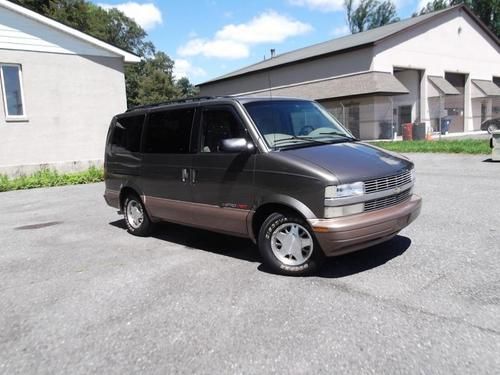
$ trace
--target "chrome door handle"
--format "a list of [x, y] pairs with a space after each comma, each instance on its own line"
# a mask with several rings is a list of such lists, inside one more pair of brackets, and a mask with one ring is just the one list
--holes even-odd
[[189, 176], [189, 172], [187, 168], [183, 168], [182, 170], [181, 177], [182, 182], [186, 182], [188, 180]]
[[197, 171], [195, 169], [191, 169], [191, 183], [194, 184], [196, 183], [196, 177]]

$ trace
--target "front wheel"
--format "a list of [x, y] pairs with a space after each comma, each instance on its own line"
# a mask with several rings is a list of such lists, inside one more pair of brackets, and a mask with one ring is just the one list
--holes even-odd
[[146, 236], [150, 233], [152, 225], [151, 221], [146, 211], [141, 199], [135, 194], [129, 194], [126, 198], [123, 206], [124, 210], [124, 216], [128, 231], [130, 233], [137, 236]]
[[275, 272], [287, 275], [293, 275], [300, 276], [312, 274], [318, 269], [323, 259], [324, 255], [317, 242], [308, 224], [302, 219], [296, 216], [282, 213], [273, 213], [268, 217], [260, 228], [258, 242], [260, 252], [266, 264], [270, 266]]

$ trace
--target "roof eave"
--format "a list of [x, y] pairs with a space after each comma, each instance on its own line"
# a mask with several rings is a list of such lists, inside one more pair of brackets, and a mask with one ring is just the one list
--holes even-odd
[[82, 32], [50, 18], [44, 16], [19, 5], [6, 0], [0, 0], [0, 6], [10, 10], [23, 16], [68, 34], [76, 38], [96, 46], [123, 58], [125, 63], [137, 63], [141, 61], [140, 57], [132, 53], [119, 48], [98, 39], [92, 36]]

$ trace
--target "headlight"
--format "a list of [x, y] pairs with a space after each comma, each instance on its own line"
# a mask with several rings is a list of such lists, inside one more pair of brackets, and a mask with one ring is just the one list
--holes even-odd
[[416, 181], [416, 175], [415, 170], [414, 168], [410, 170], [411, 177], [411, 181], [414, 182]]
[[325, 198], [340, 198], [358, 196], [364, 194], [364, 182], [356, 182], [354, 183], [335, 186], [327, 186], [325, 189]]

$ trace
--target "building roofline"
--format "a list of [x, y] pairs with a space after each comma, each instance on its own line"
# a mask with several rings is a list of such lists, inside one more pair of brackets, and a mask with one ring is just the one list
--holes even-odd
[[125, 63], [137, 63], [141, 61], [141, 59], [138, 55], [112, 45], [90, 35], [75, 29], [51, 18], [47, 17], [7, 0], [0, 0], [0, 6], [45, 25], [84, 41], [107, 51], [122, 57]]
[[[463, 9], [492, 39], [497, 45], [500, 45], [500, 39], [463, 3], [433, 12], [427, 14], [427, 17], [414, 24], [409, 25], [388, 35], [381, 37], [369, 42], [356, 45], [342, 49], [323, 53], [271, 66], [244, 72], [240, 74], [232, 74], [231, 72], [217, 78], [198, 84], [197, 87], [201, 87], [207, 85], [227, 80], [238, 77], [241, 77], [259, 72], [264, 72], [279, 67], [291, 65], [329, 56], [340, 54], [374, 45], [381, 41], [389, 39], [401, 33], [412, 29], [450, 12], [459, 9]], [[280, 57], [295, 52], [322, 44], [329, 41], [325, 41], [307, 46], [281, 54]], [[241, 69], [249, 68], [262, 63], [262, 61], [257, 62], [242, 68]], [[369, 32], [370, 30], [364, 31]]]
[[[286, 62], [276, 65], [238, 74], [233, 75], [229, 76], [223, 76], [195, 85], [198, 87], [205, 85], [241, 77], [259, 72], [263, 72], [271, 70], [275, 68], [297, 64], [339, 54], [345, 53], [361, 49], [372, 46], [376, 43], [374, 42], [365, 43], [340, 50], [336, 51], [327, 52], [303, 58], [288, 62]], [[322, 44], [324, 42], [321, 42], [295, 50], [289, 51], [278, 56], [285, 55], [289, 53], [298, 51], [302, 49], [308, 48], [315, 45]], [[262, 61], [246, 66], [245, 68], [260, 64]]]

